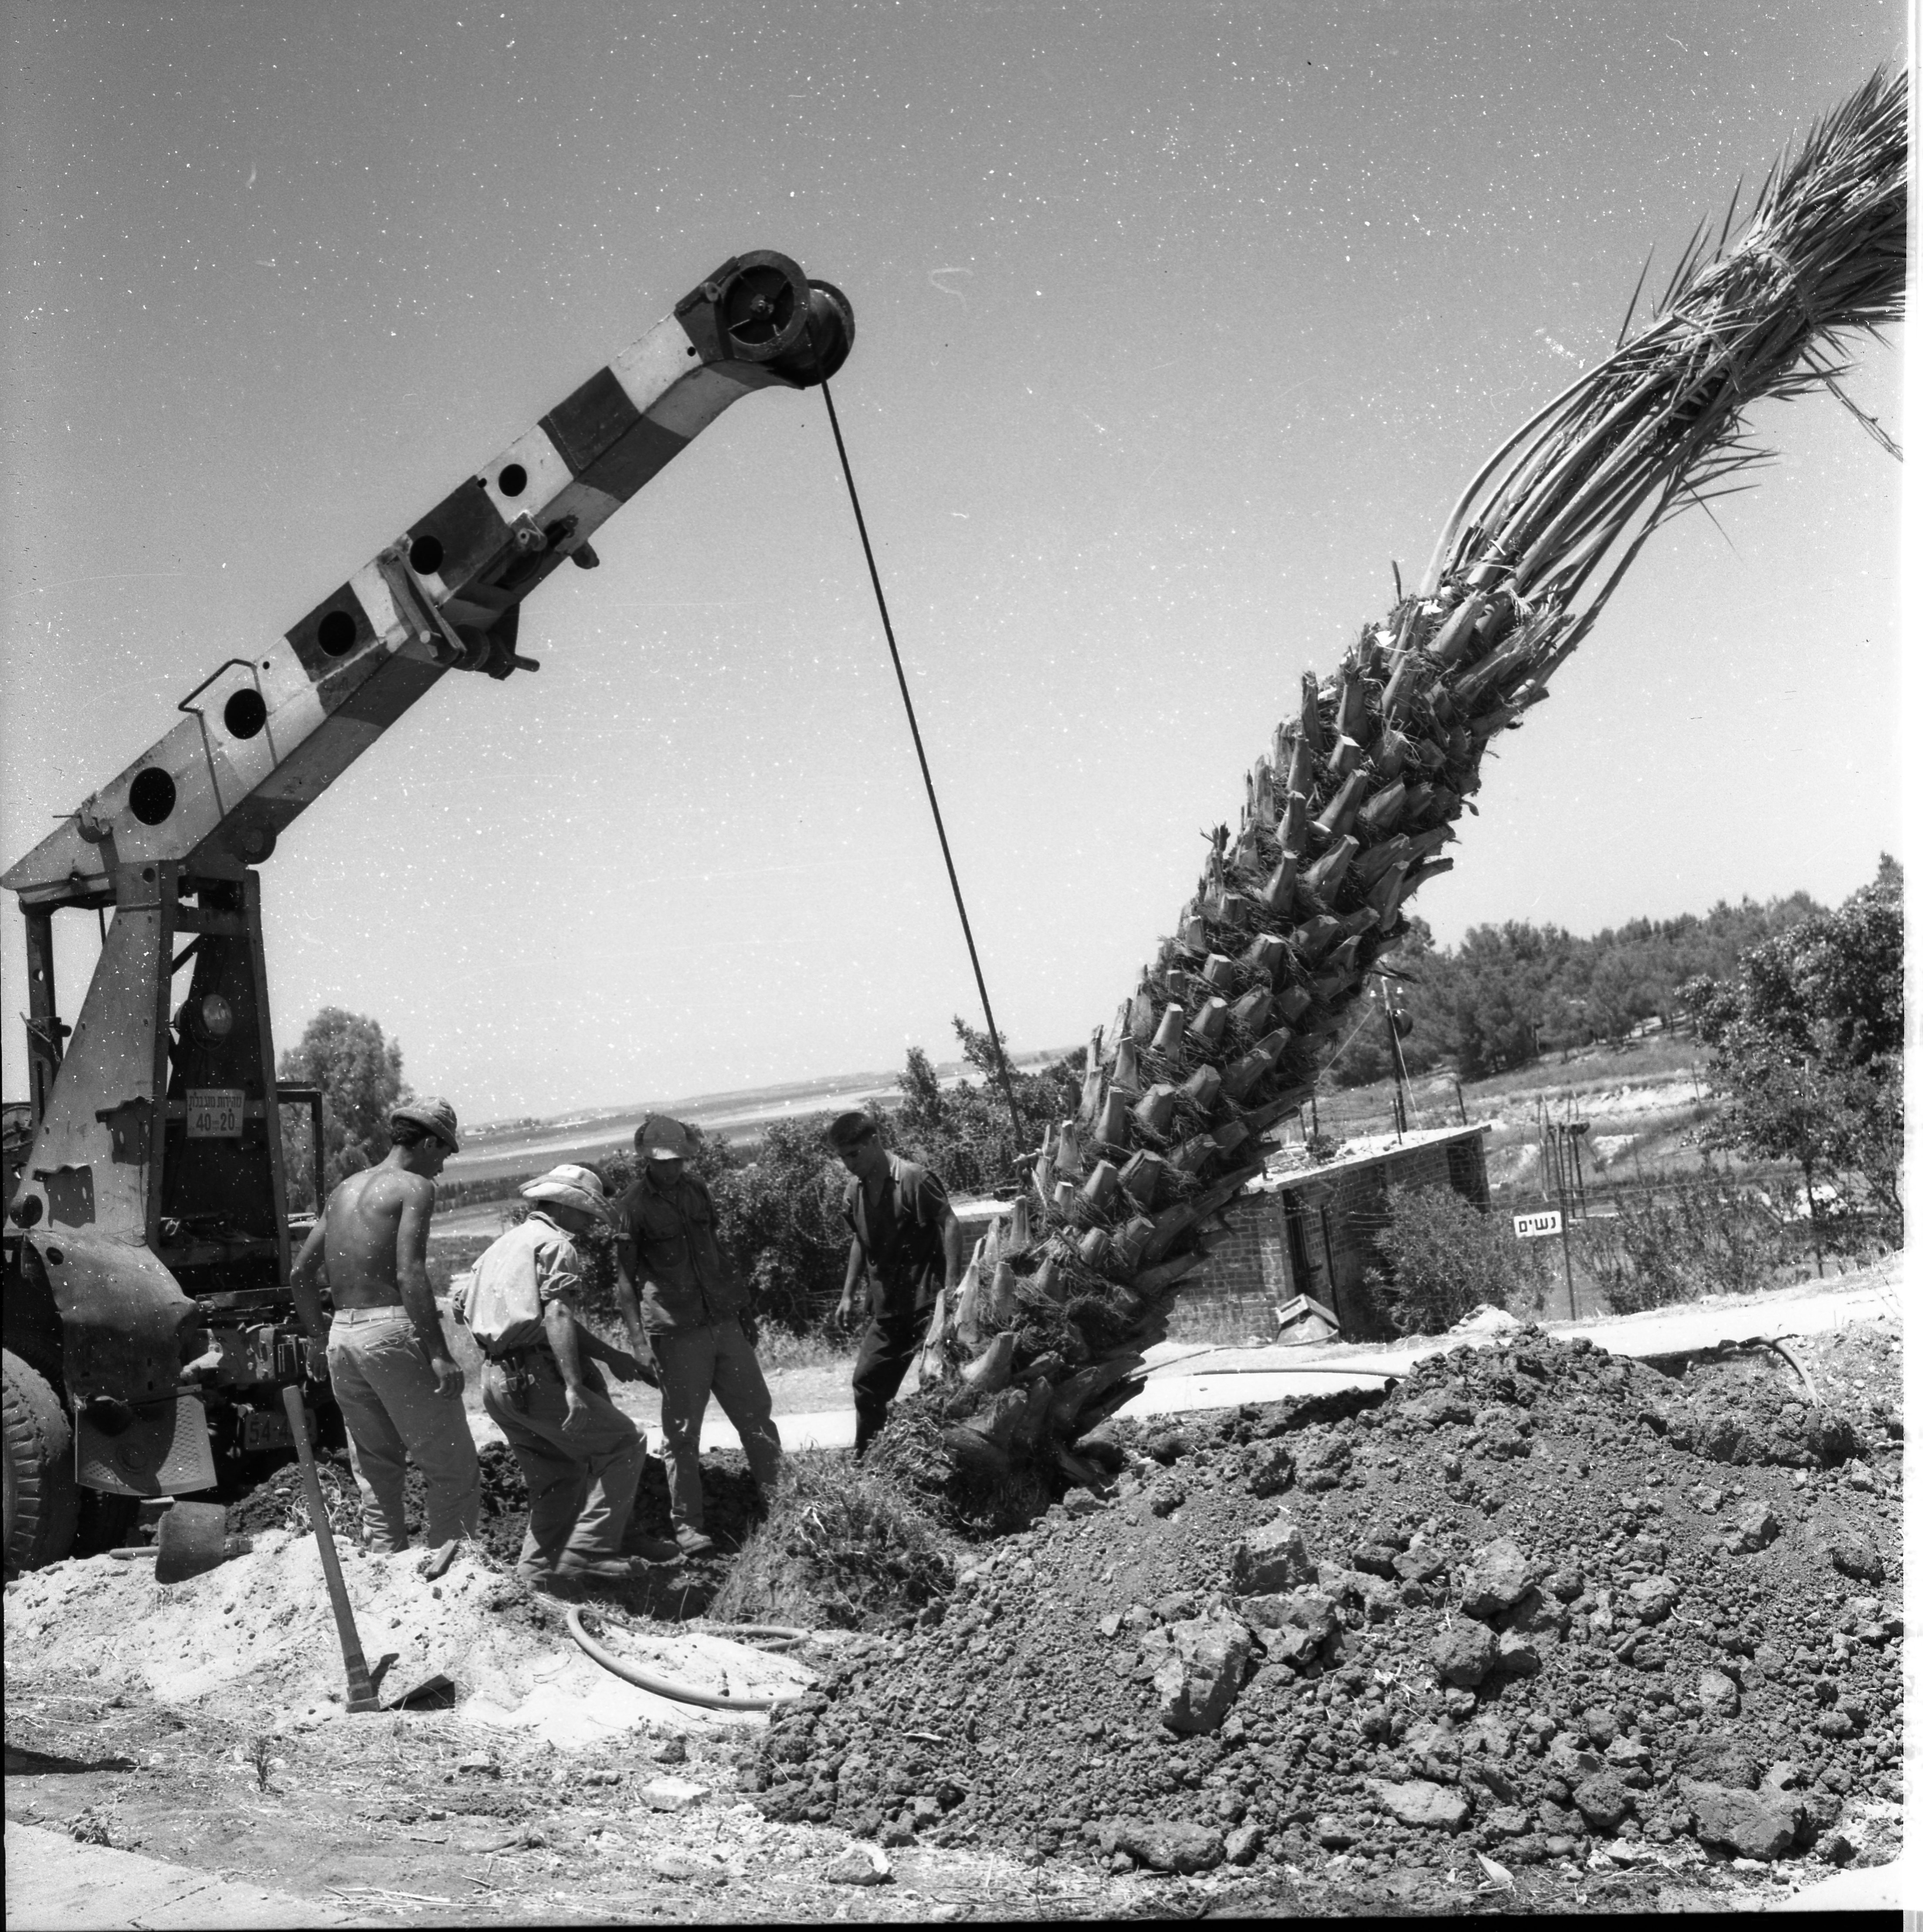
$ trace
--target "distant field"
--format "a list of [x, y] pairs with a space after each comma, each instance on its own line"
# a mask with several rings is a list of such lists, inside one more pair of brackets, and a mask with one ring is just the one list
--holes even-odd
[[[1539, 1186], [1538, 1109], [1557, 1122], [1582, 1119], [1590, 1124], [1584, 1154], [1586, 1179], [1638, 1177], [1648, 1180], [1700, 1166], [1698, 1132], [1714, 1111], [1704, 1072], [1707, 1054], [1698, 1040], [1671, 1034], [1649, 1036], [1617, 1048], [1592, 1048], [1563, 1057], [1554, 1054], [1488, 1079], [1458, 1083], [1450, 1074], [1419, 1076], [1411, 1082], [1412, 1126], [1486, 1124], [1490, 1180], [1496, 1189]], [[1316, 1118], [1322, 1131], [1333, 1136], [1385, 1130], [1394, 1121], [1394, 1087], [1387, 1081], [1318, 1096]]]
[[[522, 1179], [565, 1160], [596, 1160], [631, 1148], [635, 1130], [651, 1113], [665, 1113], [744, 1148], [758, 1143], [770, 1124], [878, 1103], [887, 1108], [900, 1103], [892, 1073], [860, 1072], [826, 1078], [609, 1109], [597, 1109], [497, 1129], [478, 1128], [444, 1170], [446, 1180], [457, 1186]], [[1059, 1048], [1012, 1056], [1017, 1067], [1030, 1070], [1053, 1063], [1074, 1049]], [[944, 1084], [952, 1084], [970, 1074], [961, 1063], [938, 1067]]]

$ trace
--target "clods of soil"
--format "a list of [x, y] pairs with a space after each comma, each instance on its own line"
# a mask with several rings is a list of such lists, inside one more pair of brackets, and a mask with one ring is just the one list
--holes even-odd
[[881, 1843], [994, 1846], [1030, 1858], [1178, 1874], [1233, 1869], [1393, 1904], [1414, 1885], [1426, 1910], [1466, 1892], [1616, 1883], [1646, 1904], [1658, 1886], [1706, 1864], [1754, 1873], [1888, 1856], [1900, 1789], [1902, 1623], [1898, 1340], [1875, 1324], [1798, 1355], [1699, 1364], [1678, 1378], [1532, 1330], [1428, 1360], [1384, 1397], [1251, 1408], [1124, 1438], [1131, 1466], [1106, 1503], [1085, 1496], [975, 1557], [938, 1624], [843, 1670], [772, 1730], [747, 1779], [770, 1816], [837, 1822]]

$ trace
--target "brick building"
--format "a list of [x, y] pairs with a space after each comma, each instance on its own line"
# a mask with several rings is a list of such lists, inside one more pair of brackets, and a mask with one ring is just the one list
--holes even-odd
[[1210, 1261], [1184, 1285], [1184, 1303], [1199, 1312], [1211, 1305], [1248, 1311], [1250, 1334], [1258, 1332], [1257, 1313], [1304, 1294], [1332, 1310], [1345, 1336], [1364, 1340], [1384, 1334], [1364, 1288], [1364, 1272], [1377, 1262], [1372, 1238], [1386, 1223], [1388, 1188], [1448, 1186], [1486, 1211], [1490, 1203], [1484, 1141], [1485, 1125], [1354, 1139], [1334, 1160], [1310, 1165], [1300, 1143], [1282, 1148], [1235, 1205], [1234, 1232], [1215, 1240]]

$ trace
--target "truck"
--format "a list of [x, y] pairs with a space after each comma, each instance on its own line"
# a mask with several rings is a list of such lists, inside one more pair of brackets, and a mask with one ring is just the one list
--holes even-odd
[[[6, 1121], [3, 1318], [4, 1557], [9, 1576], [121, 1540], [143, 1501], [213, 1489], [250, 1460], [285, 1454], [291, 1440], [280, 1390], [294, 1384], [323, 1421], [326, 1389], [309, 1379], [290, 1291], [290, 1231], [281, 1113], [307, 1109], [319, 1162], [322, 1096], [277, 1080], [257, 872], [290, 825], [365, 750], [451, 670], [504, 680], [539, 667], [516, 650], [521, 603], [562, 563], [593, 569], [597, 530], [732, 403], [757, 389], [823, 384], [846, 360], [855, 328], [848, 298], [778, 252], [760, 249], [727, 260], [652, 328], [452, 490], [254, 656], [229, 658], [184, 694], [170, 729], [0, 877], [25, 920], [28, 1096]], [[55, 978], [54, 919], [76, 913], [100, 920], [100, 953], [74, 1023], [62, 1019]]]

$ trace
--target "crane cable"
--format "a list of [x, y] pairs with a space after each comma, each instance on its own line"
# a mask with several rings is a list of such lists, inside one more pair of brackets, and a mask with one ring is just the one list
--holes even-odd
[[1001, 1085], [1014, 1129], [1018, 1156], [1026, 1135], [1013, 1088], [1008, 1060], [996, 1024], [914, 706], [829, 382], [824, 375], [820, 384], [890, 655], [971, 964]]

